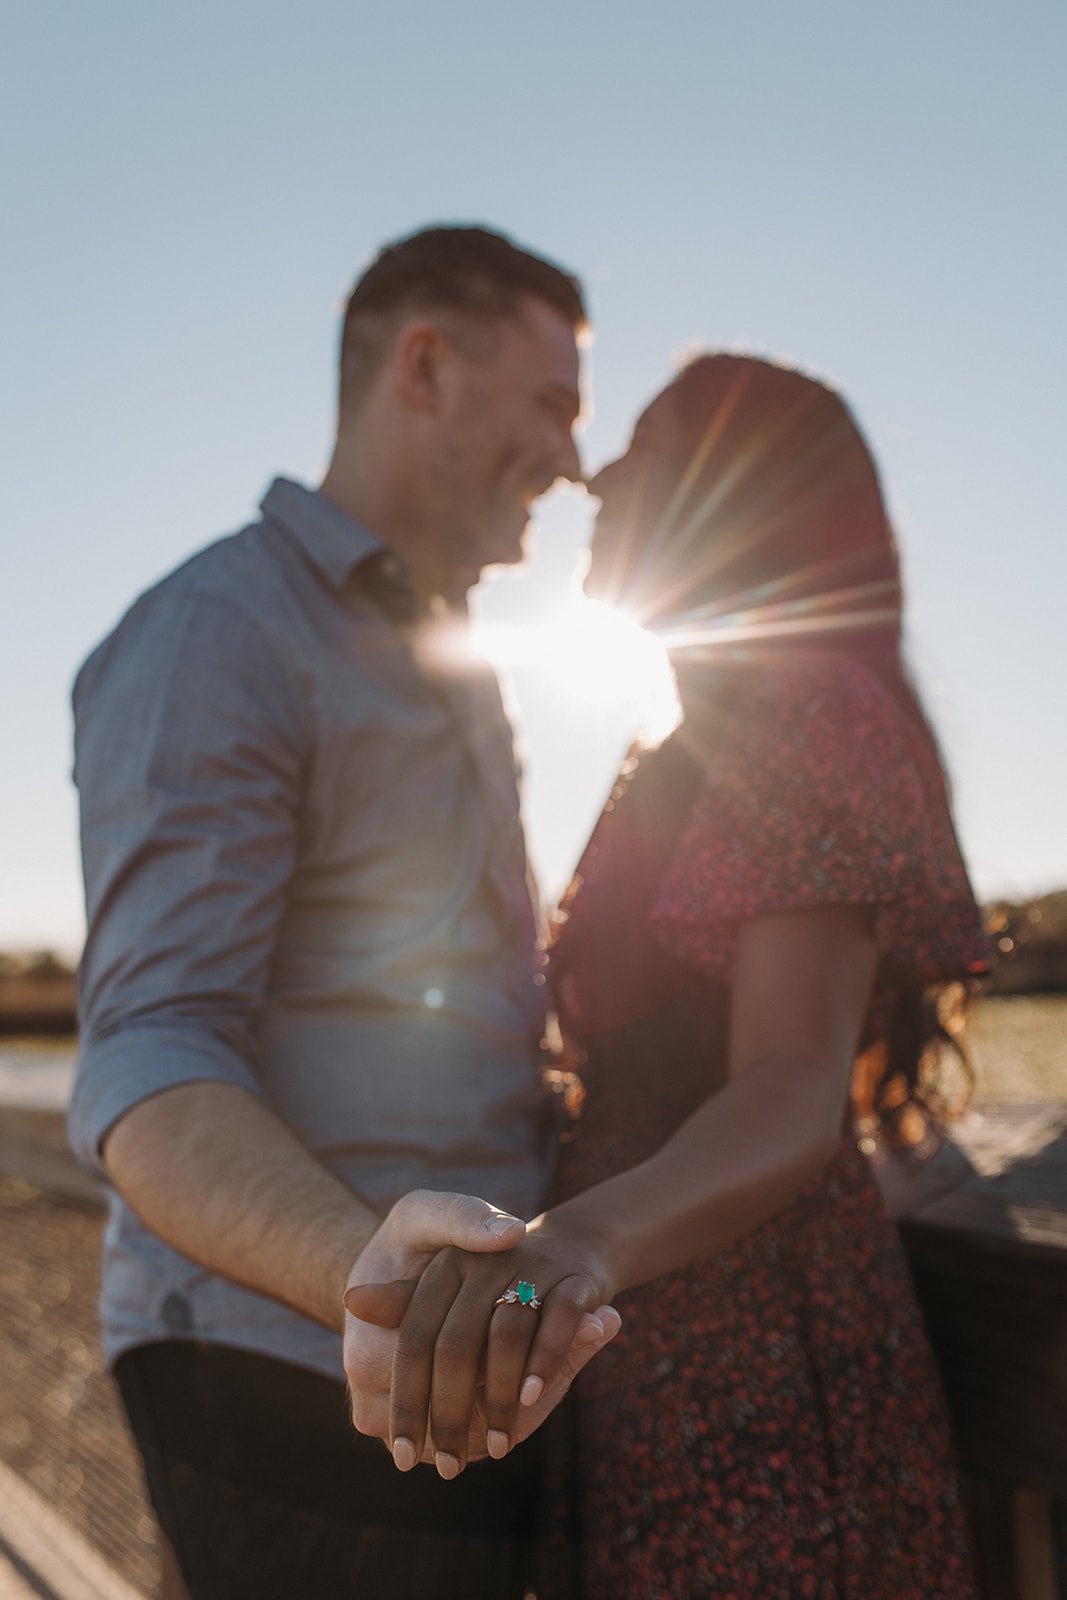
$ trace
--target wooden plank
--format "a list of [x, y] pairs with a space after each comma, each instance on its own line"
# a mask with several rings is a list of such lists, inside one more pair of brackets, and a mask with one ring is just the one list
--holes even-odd
[[1067, 1101], [991, 1101], [978, 1106], [953, 1126], [951, 1141], [964, 1152], [977, 1173], [984, 1177], [996, 1177], [1006, 1172], [1019, 1161], [1038, 1155], [1067, 1130]]
[[953, 1232], [939, 1233], [917, 1224], [905, 1224], [901, 1231], [930, 1339], [940, 1368], [961, 1459], [969, 1470], [993, 1480], [1040, 1489], [1067, 1499], [1067, 1271], [1055, 1272], [1017, 1254], [993, 1252]]
[[157, 1600], [190, 1600], [175, 1558], [168, 1544], [162, 1541], [162, 1569], [160, 1585]]
[[964, 1473], [961, 1482], [964, 1509], [971, 1534], [978, 1600], [1016, 1600], [1011, 1496], [1004, 1487]]
[[1056, 1560], [1049, 1500], [1047, 1495], [1027, 1489], [1017, 1489], [1013, 1496], [1013, 1509], [1016, 1589], [1020, 1600], [1059, 1600], [1060, 1592], [1056, 1574]]
[[954, 1126], [952, 1140], [925, 1163], [879, 1149], [873, 1157], [875, 1170], [892, 1215], [903, 1224], [914, 1223], [985, 1240], [991, 1250], [1016, 1249], [1037, 1259], [1067, 1251], [1067, 1104], [1060, 1102], [999, 1102], [981, 1108]]
[[1035, 1153], [1018, 1157], [995, 1177], [983, 1177], [977, 1172], [931, 1198], [907, 1219], [917, 1227], [928, 1227], [982, 1241], [991, 1252], [1012, 1252], [1035, 1262], [1046, 1260], [1051, 1270], [1057, 1270], [1058, 1257], [1067, 1269], [1067, 1131]]
[[875, 1165], [884, 1191], [896, 1216], [946, 1391], [961, 1459], [969, 1472], [991, 1482], [1067, 1499], [1067, 1105], [1061, 1102], [1001, 1102], [983, 1105], [954, 1127], [952, 1141], [924, 1166], [890, 1157]]
[[145, 1600], [144, 1596], [110, 1568], [100, 1555], [65, 1521], [60, 1512], [0, 1461], [0, 1538], [18, 1558], [20, 1564], [39, 1580], [38, 1588], [54, 1594], [58, 1600]]
[[[925, 1214], [932, 1204], [974, 1178], [989, 1179], [1010, 1175], [1020, 1163], [1052, 1151], [1067, 1130], [1067, 1102], [987, 1102], [953, 1125], [950, 1140], [931, 1157], [921, 1160], [877, 1145], [871, 1153], [872, 1165], [893, 1216], [913, 1218]], [[1059, 1158], [1053, 1152], [1049, 1158], [1056, 1164]], [[1067, 1196], [1060, 1197], [1067, 1208]]]
[[918, 1216], [935, 1200], [957, 1188], [973, 1174], [974, 1169], [964, 1151], [956, 1143], [948, 1142], [933, 1156], [923, 1160], [877, 1145], [868, 1153], [876, 1179], [891, 1217], [898, 1221]]

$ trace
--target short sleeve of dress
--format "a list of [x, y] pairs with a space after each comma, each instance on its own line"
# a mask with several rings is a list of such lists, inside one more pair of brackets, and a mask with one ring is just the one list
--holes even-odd
[[730, 980], [739, 924], [760, 913], [829, 905], [869, 906], [882, 960], [892, 978], [930, 983], [986, 969], [988, 946], [953, 827], [941, 769], [930, 735], [874, 672], [858, 663], [829, 658], [753, 672], [731, 700], [714, 747], [704, 753], [709, 775], [686, 821], [651, 914], [655, 936], [710, 977]]

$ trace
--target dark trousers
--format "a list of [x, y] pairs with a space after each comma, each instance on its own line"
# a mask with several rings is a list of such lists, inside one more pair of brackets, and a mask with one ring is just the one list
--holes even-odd
[[175, 1555], [191, 1600], [461, 1600], [520, 1600], [527, 1593], [537, 1516], [538, 1450], [535, 1437], [502, 1462], [477, 1462], [450, 1484], [425, 1465], [400, 1475], [381, 1442], [358, 1435], [349, 1423], [344, 1385], [268, 1357], [204, 1343], [168, 1342], [141, 1347], [120, 1357], [114, 1373], [145, 1468], [150, 1498]]

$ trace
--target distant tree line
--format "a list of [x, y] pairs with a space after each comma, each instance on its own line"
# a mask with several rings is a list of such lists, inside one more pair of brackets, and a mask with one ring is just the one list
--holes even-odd
[[987, 992], [1002, 995], [1044, 992], [1067, 992], [1067, 890], [1062, 890], [1019, 903], [999, 902], [987, 908], [987, 925], [994, 947], [995, 965], [984, 986]]
[[[986, 993], [1001, 995], [1067, 992], [1067, 888], [1017, 903], [1001, 900], [985, 908], [995, 964], [982, 986]], [[0, 1032], [68, 1032], [74, 1029], [74, 971], [54, 951], [0, 953]]]
[[51, 950], [13, 954], [0, 953], [0, 1033], [63, 1034], [73, 1032], [75, 1025], [75, 982], [72, 968]]

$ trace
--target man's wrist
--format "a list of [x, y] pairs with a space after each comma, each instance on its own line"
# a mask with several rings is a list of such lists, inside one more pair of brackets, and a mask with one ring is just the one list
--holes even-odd
[[380, 1230], [382, 1218], [373, 1213], [367, 1213], [361, 1205], [338, 1229], [337, 1240], [328, 1280], [324, 1285], [324, 1299], [328, 1300], [331, 1316], [339, 1330], [343, 1332], [345, 1314], [344, 1293], [354, 1282], [363, 1281], [359, 1273], [361, 1259]]

